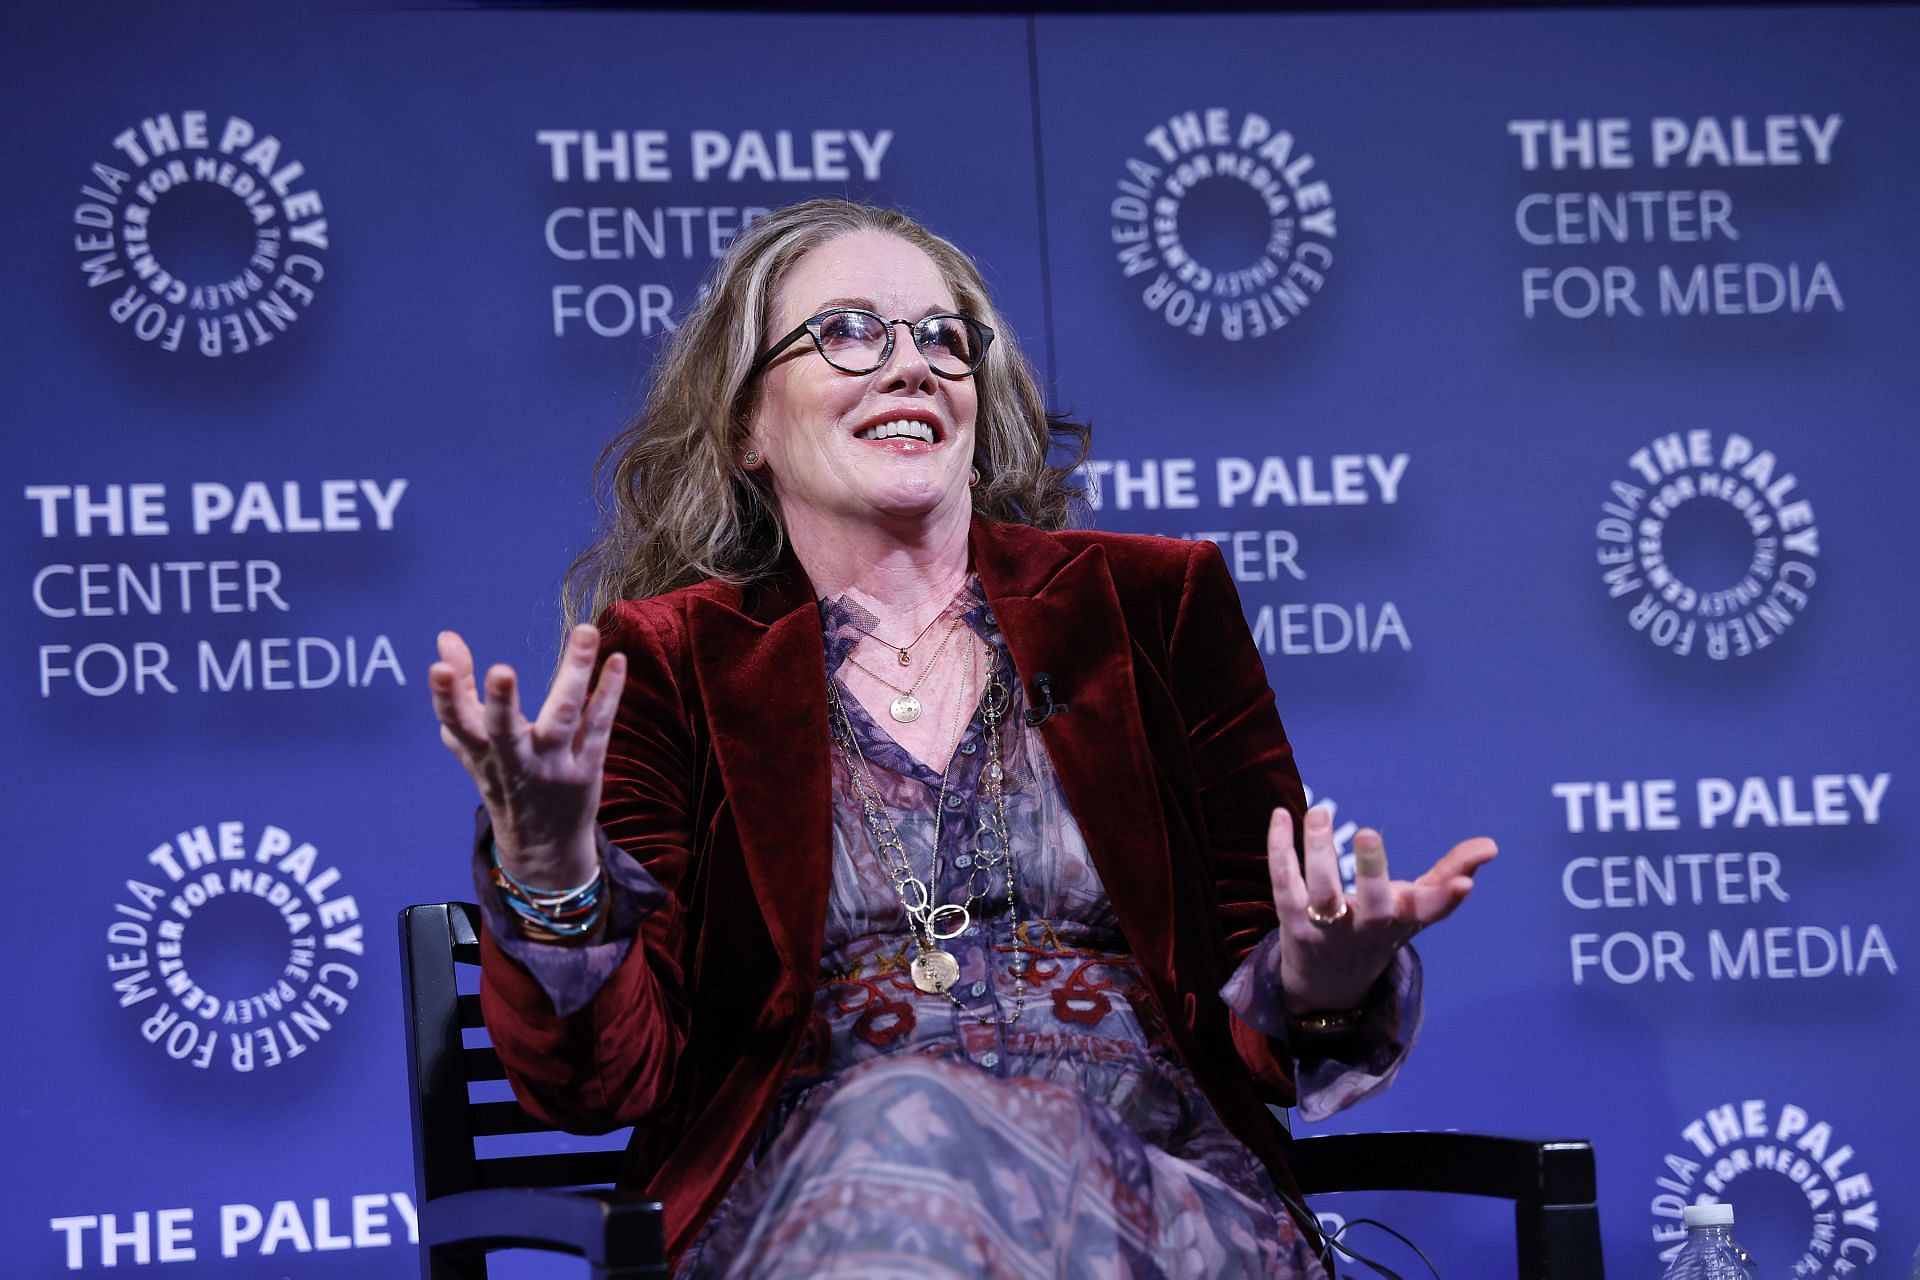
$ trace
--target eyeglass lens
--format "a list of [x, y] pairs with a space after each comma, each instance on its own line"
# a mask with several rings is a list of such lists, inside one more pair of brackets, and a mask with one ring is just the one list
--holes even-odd
[[[878, 368], [885, 358], [891, 324], [878, 315], [864, 310], [834, 310], [819, 318], [817, 333], [823, 355], [835, 366], [851, 373], [866, 373]], [[976, 368], [984, 353], [984, 340], [978, 324], [958, 316], [936, 314], [911, 325], [913, 341], [935, 371], [949, 375], [962, 375]]]

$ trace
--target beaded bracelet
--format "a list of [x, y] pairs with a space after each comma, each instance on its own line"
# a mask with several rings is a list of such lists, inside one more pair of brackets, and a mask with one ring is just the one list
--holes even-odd
[[575, 938], [591, 932], [598, 924], [604, 907], [605, 868], [598, 865], [591, 880], [572, 889], [542, 890], [525, 884], [508, 872], [500, 862], [498, 845], [491, 845], [492, 879], [505, 904], [527, 927], [561, 938]]

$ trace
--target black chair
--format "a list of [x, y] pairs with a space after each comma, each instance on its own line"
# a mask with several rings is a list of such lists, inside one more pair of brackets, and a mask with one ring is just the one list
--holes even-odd
[[[456, 965], [478, 966], [478, 910], [469, 903], [412, 906], [401, 913], [401, 943], [422, 1275], [428, 1280], [486, 1280], [486, 1253], [505, 1248], [531, 1248], [579, 1255], [589, 1263], [594, 1280], [635, 1280], [667, 1276], [660, 1204], [616, 1201], [589, 1190], [615, 1181], [622, 1153], [609, 1151], [484, 1156], [475, 1139], [551, 1131], [512, 1101], [472, 1101], [470, 1084], [504, 1079], [500, 1060], [491, 1048], [467, 1046], [463, 1030], [482, 1027], [478, 997], [458, 992]], [[1305, 1193], [1423, 1190], [1501, 1198], [1515, 1202], [1518, 1273], [1522, 1280], [1602, 1280], [1592, 1148], [1582, 1141], [1537, 1141], [1454, 1133], [1409, 1132], [1311, 1137], [1294, 1141], [1292, 1166]]]
[[402, 987], [407, 1009], [407, 1043], [422, 1276], [429, 1280], [486, 1280], [488, 1253], [512, 1247], [578, 1254], [588, 1262], [593, 1280], [636, 1280], [667, 1276], [660, 1204], [616, 1201], [584, 1189], [613, 1184], [622, 1158], [619, 1151], [581, 1151], [553, 1154], [482, 1155], [477, 1139], [552, 1132], [513, 1101], [474, 1101], [469, 1085], [505, 1079], [502, 1064], [492, 1047], [468, 1047], [462, 1030], [482, 1027], [478, 996], [459, 993], [456, 965], [479, 966], [478, 908], [465, 902], [412, 906], [401, 912]]

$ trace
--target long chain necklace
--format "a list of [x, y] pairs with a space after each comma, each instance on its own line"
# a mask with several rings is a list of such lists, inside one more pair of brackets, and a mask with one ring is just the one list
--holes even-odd
[[933, 655], [912, 683], [904, 689], [862, 664], [849, 651], [847, 658], [856, 668], [897, 694], [889, 705], [889, 714], [897, 722], [910, 723], [918, 719], [923, 710], [923, 705], [915, 695], [918, 687], [924, 682], [962, 622], [962, 616], [956, 614]]
[[[986, 732], [987, 757], [983, 765], [984, 786], [989, 804], [978, 825], [966, 904], [933, 904], [940, 875], [939, 842], [947, 779], [943, 770], [939, 799], [936, 803], [930, 872], [925, 881], [913, 873], [895, 823], [879, 797], [845, 708], [831, 678], [827, 684], [836, 740], [876, 844], [876, 853], [907, 915], [910, 934], [918, 953], [910, 965], [911, 978], [919, 991], [943, 995], [954, 1007], [983, 1025], [1013, 1025], [1024, 1013], [1026, 958], [1020, 951], [1018, 905], [1005, 810], [1005, 777], [1000, 731], [1009, 703], [1008, 691], [998, 672], [997, 651], [986, 645], [987, 673], [979, 710]], [[1014, 947], [1015, 1009], [1004, 1021], [966, 1008], [950, 990], [960, 973], [957, 959], [937, 943], [961, 935], [972, 923], [974, 907], [993, 889], [994, 871], [1002, 871]]]

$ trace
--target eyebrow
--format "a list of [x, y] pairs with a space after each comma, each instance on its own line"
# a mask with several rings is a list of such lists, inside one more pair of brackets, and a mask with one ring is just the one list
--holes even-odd
[[[819, 310], [814, 314], [840, 307], [852, 307], [880, 313], [880, 308], [873, 300], [861, 297], [841, 297], [827, 300], [819, 305]], [[938, 305], [930, 305], [922, 310], [919, 315], [911, 318], [916, 320], [937, 314], [947, 314], [946, 309]]]

